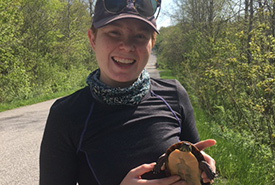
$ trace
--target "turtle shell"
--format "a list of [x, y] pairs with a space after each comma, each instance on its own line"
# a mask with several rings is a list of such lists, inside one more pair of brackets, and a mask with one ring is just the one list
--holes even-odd
[[176, 143], [169, 147], [164, 155], [161, 156], [158, 161], [153, 170], [154, 173], [160, 173], [161, 170], [165, 170], [167, 176], [174, 175], [179, 175], [182, 180], [186, 181], [188, 185], [199, 185], [203, 184], [201, 180], [201, 171], [205, 171], [207, 175], [210, 180], [214, 179], [215, 174], [205, 160], [203, 156], [197, 147], [191, 143], [186, 141], [182, 141], [177, 143]]
[[206, 161], [205, 160], [199, 149], [194, 145], [191, 143], [186, 141], [182, 141], [177, 143], [176, 143], [172, 145], [167, 149], [166, 154], [168, 157], [174, 150], [179, 149], [180, 149], [183, 144], [191, 147], [192, 149], [192, 151], [191, 151], [194, 156], [195, 156], [198, 161], [202, 161], [202, 160]]

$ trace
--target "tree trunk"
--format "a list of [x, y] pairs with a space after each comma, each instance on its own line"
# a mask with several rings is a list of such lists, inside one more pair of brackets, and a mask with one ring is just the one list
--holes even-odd
[[248, 17], [249, 11], [248, 13], [249, 4], [249, 0], [245, 0], [245, 22], [248, 22]]
[[209, 30], [212, 38], [213, 36], [213, 27], [214, 13], [214, 0], [210, 0], [209, 7], [209, 15], [208, 19], [209, 25]]
[[249, 17], [248, 31], [247, 44], [247, 57], [248, 63], [251, 63], [252, 58], [251, 57], [250, 44], [252, 36], [251, 35], [252, 28], [253, 22], [253, 16], [254, 12], [253, 5], [253, 0], [250, 0], [249, 5], [249, 14], [250, 12]]
[[272, 34], [274, 38], [275, 36], [275, 1], [273, 1], [273, 8], [272, 19], [271, 23], [272, 21]]

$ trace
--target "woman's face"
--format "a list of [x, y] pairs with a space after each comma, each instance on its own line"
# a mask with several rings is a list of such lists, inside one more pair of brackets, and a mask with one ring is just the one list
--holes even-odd
[[125, 87], [129, 86], [137, 79], [147, 63], [153, 46], [152, 40], [153, 30], [150, 26], [143, 22], [138, 20], [132, 19], [122, 19], [109, 24], [103, 27], [98, 29], [95, 35], [90, 29], [88, 33], [90, 41], [92, 47], [96, 55], [96, 57], [100, 70], [100, 80], [104, 83], [110, 86], [115, 87]]

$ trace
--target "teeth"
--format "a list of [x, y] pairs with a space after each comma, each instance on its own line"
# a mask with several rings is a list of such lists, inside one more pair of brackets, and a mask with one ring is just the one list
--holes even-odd
[[134, 62], [135, 60], [128, 59], [116, 57], [113, 57], [113, 60], [116, 62], [127, 64], [130, 64]]

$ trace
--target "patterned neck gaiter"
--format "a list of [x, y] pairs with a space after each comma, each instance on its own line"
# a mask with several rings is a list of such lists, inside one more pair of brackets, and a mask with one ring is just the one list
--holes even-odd
[[99, 68], [90, 74], [89, 75], [86, 80], [86, 82], [89, 86], [92, 93], [95, 98], [109, 105], [134, 105], [132, 106], [139, 104], [144, 96], [148, 93], [150, 86], [150, 77], [148, 72], [144, 69], [139, 77], [130, 87], [122, 88], [118, 87], [118, 88], [111, 87], [105, 84], [99, 80], [100, 72]]

